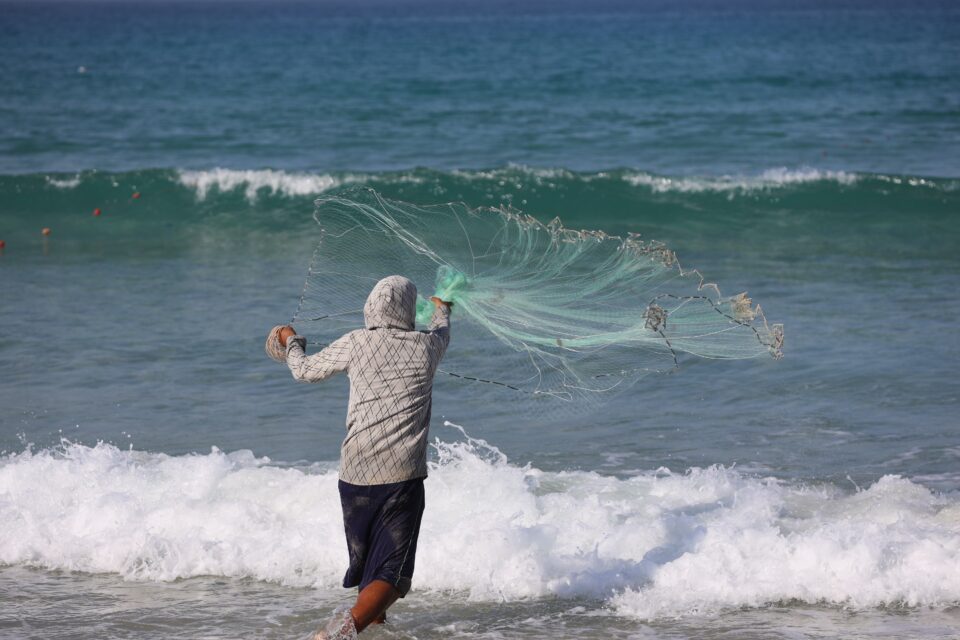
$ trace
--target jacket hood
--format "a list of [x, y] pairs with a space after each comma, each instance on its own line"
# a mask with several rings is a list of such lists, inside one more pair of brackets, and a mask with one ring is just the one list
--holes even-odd
[[403, 276], [393, 275], [380, 280], [374, 287], [368, 297], [364, 306], [365, 325], [367, 329], [388, 328], [406, 330], [413, 330], [415, 326], [415, 321], [417, 290], [413, 282]]

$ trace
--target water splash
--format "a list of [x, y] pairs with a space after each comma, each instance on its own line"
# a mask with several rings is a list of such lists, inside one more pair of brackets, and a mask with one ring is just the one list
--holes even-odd
[[[583, 471], [552, 472], [512, 462], [497, 448], [464, 432], [444, 431], [435, 443], [427, 487], [429, 505], [420, 538], [413, 588], [483, 602], [512, 602], [529, 598], [594, 598], [607, 602], [617, 617], [654, 619], [792, 600], [835, 604], [858, 609], [886, 606], [951, 607], [960, 601], [960, 504], [957, 494], [938, 494], [902, 476], [885, 476], [855, 492], [850, 486], [812, 485], [753, 476], [721, 465], [675, 472], [664, 468], [621, 478]], [[347, 559], [335, 471], [326, 466], [282, 467], [246, 451], [171, 456], [101, 444], [92, 447], [66, 443], [57, 448], [0, 457], [0, 564], [119, 575], [129, 580], [156, 582], [201, 576], [245, 577], [299, 587], [311, 586], [338, 593]]]

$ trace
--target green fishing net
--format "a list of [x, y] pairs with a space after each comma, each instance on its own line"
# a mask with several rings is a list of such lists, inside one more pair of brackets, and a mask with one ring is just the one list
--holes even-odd
[[744, 294], [724, 298], [716, 286], [704, 282], [698, 272], [681, 269], [673, 252], [660, 243], [644, 241], [638, 236], [616, 237], [600, 232], [565, 229], [557, 219], [547, 224], [509, 208], [471, 208], [461, 202], [426, 206], [388, 200], [369, 189], [356, 189], [317, 199], [315, 217], [322, 230], [293, 323], [319, 347], [363, 325], [363, 303], [374, 284], [386, 275], [401, 274], [413, 280], [419, 291], [417, 324], [424, 329], [433, 310], [430, 295], [454, 302], [450, 345], [440, 372], [465, 380], [501, 388], [504, 400], [511, 394], [549, 403], [595, 400], [630, 387], [646, 374], [674, 369], [683, 353], [704, 358], [737, 359], [782, 355], [783, 326], [767, 324], [760, 309]]

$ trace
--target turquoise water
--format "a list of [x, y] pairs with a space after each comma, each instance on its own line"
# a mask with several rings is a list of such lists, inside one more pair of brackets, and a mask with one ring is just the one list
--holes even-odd
[[319, 230], [312, 218], [314, 198], [359, 184], [408, 202], [510, 205], [546, 221], [558, 215], [566, 225], [661, 240], [728, 294], [746, 290], [788, 333], [784, 360], [686, 361], [673, 374], [651, 377], [593, 413], [540, 421], [510, 414], [494, 390], [437, 379], [427, 514], [414, 591], [376, 638], [621, 638], [956, 637], [960, 632], [960, 459], [957, 278], [960, 273], [960, 13], [948, 3], [642, 3], [314, 3], [74, 3], [0, 4], [0, 322], [0, 637], [300, 637], [349, 594], [338, 587], [345, 561], [334, 474], [346, 403], [346, 381], [301, 387], [262, 354], [263, 335], [294, 313]]
[[957, 176], [959, 46], [956, 8], [949, 2], [679, 2], [384, 2], [248, 3], [5, 3], [0, 74], [4, 78], [2, 173], [87, 169], [125, 170], [152, 167], [330, 169], [489, 168], [509, 163], [591, 170], [625, 166], [669, 174], [752, 172], [779, 166], [803, 166], [939, 176]]

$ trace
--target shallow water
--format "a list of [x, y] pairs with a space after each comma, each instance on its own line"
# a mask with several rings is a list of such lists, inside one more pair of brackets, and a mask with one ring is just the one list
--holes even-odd
[[[316, 618], [326, 615], [336, 600], [310, 589], [280, 587], [258, 581], [197, 578], [171, 584], [125, 582], [111, 575], [84, 576], [9, 567], [0, 571], [0, 596], [16, 605], [0, 617], [0, 637], [28, 637], [71, 638], [79, 625], [103, 637], [174, 638], [297, 638], [314, 630]], [[645, 639], [714, 639], [875, 638], [954, 638], [959, 621], [957, 609], [856, 611], [835, 607], [791, 603], [684, 619], [642, 623], [596, 611], [597, 602], [588, 600], [544, 600], [507, 603], [468, 603], [456, 594], [436, 595], [413, 594], [393, 607], [386, 627], [371, 629], [364, 638], [552, 638], [559, 637]]]

